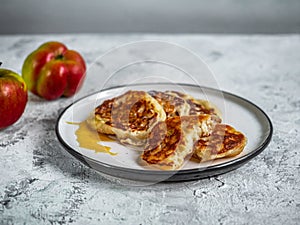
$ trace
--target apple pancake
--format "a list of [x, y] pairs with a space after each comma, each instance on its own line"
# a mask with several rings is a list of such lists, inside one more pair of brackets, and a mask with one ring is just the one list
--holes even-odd
[[201, 138], [195, 142], [194, 147], [193, 157], [201, 162], [227, 157], [232, 157], [240, 154], [243, 150], [247, 142], [246, 136], [229, 125], [223, 124], [217, 124], [214, 128], [210, 136], [205, 136]]
[[129, 91], [115, 98], [107, 100], [97, 107], [89, 118], [87, 123], [94, 128], [100, 133], [111, 134], [115, 134], [117, 138], [120, 142], [135, 145], [143, 145], [152, 127], [157, 123], [166, 119], [166, 115], [161, 105], [152, 97], [147, 92], [141, 91]]
[[153, 90], [148, 92], [151, 96], [157, 100], [160, 105], [162, 105], [163, 108], [166, 114], [167, 118], [178, 116], [181, 116], [188, 115], [188, 114], [190, 110], [190, 105], [183, 99], [181, 97], [166, 93], [165, 92], [155, 91], [154, 92]]
[[90, 115], [87, 120], [89, 127], [94, 129], [98, 132], [103, 134], [107, 134], [114, 135], [114, 133], [112, 129], [112, 125], [111, 112], [115, 98], [110, 99], [104, 101], [104, 102], [95, 108], [95, 109]]
[[220, 120], [218, 116], [206, 114], [202, 114], [198, 116], [178, 116], [169, 118], [164, 122], [162, 121], [155, 125], [149, 134], [146, 145], [140, 158], [147, 164], [161, 169], [170, 170], [179, 169], [183, 164], [185, 159], [193, 153], [194, 142], [199, 139], [199, 137], [209, 136], [216, 124], [220, 122]]
[[219, 116], [221, 119], [221, 113], [219, 109], [214, 105], [210, 102], [206, 100], [200, 99], [195, 99], [193, 96], [179, 92], [175, 91], [166, 91], [166, 94], [172, 95], [176, 97], [180, 97], [182, 99], [187, 103], [189, 110], [187, 113], [187, 115], [194, 115], [207, 114], [211, 114]]

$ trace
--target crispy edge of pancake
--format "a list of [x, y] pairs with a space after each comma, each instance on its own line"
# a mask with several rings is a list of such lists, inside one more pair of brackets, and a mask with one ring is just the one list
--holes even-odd
[[217, 124], [214, 129], [210, 136], [201, 138], [195, 142], [193, 157], [195, 159], [199, 162], [203, 162], [222, 158], [233, 157], [241, 153], [245, 147], [247, 143], [247, 139], [245, 135], [231, 126], [226, 124]]
[[99, 133], [113, 135], [115, 134], [112, 128], [112, 126], [107, 124], [108, 122], [111, 123], [111, 122], [109, 119], [101, 117], [100, 115], [96, 113], [99, 108], [101, 107], [105, 107], [104, 104], [110, 104], [110, 102], [114, 101], [115, 97], [111, 99], [105, 100], [103, 103], [98, 106], [91, 112], [86, 121], [90, 128], [97, 131]]
[[[155, 113], [157, 114], [153, 121], [151, 121], [152, 123], [148, 128], [147, 130], [136, 130], [134, 131], [130, 129], [124, 129], [112, 126], [112, 128], [111, 128], [113, 132], [121, 143], [128, 144], [136, 146], [140, 146], [145, 144], [148, 135], [151, 130], [157, 123], [161, 121], [165, 121], [166, 117], [166, 114], [162, 106], [157, 102], [158, 101], [146, 92], [142, 91], [130, 91], [125, 93], [123, 97], [118, 98], [114, 101], [118, 101], [120, 98], [121, 104], [125, 104], [126, 102], [126, 96], [127, 94], [136, 93], [145, 95], [141, 99], [147, 100], [146, 101], [153, 105]], [[115, 116], [112, 112], [112, 117], [118, 118], [117, 112]], [[112, 119], [112, 123], [114, 123], [114, 119]]]
[[[148, 142], [141, 156], [141, 160], [143, 167], [145, 165], [163, 170], [176, 170], [182, 167], [187, 157], [189, 157], [193, 153], [194, 143], [200, 136], [208, 136], [213, 129], [215, 125], [220, 121], [218, 117], [214, 115], [203, 114], [198, 116], [186, 116], [171, 118], [164, 122], [158, 123], [153, 129], [151, 133], [150, 131]], [[177, 139], [171, 143], [171, 147], [168, 142], [164, 145], [165, 138], [171, 139], [175, 135], [168, 136], [169, 131], [175, 127], [170, 123], [175, 122], [172, 120], [176, 120], [175, 131], [172, 132], [178, 135], [174, 137]], [[164, 148], [162, 150], [162, 144]], [[180, 121], [178, 124], [178, 120]]]

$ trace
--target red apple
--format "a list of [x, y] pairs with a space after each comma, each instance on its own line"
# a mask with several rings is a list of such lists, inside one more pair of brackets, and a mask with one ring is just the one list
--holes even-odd
[[23, 113], [27, 103], [27, 98], [28, 98], [26, 85], [24, 81], [20, 75], [10, 70], [0, 68], [0, 129], [6, 128], [16, 122], [20, 118]]
[[86, 69], [85, 61], [79, 53], [73, 50], [68, 50], [66, 46], [59, 42], [47, 42], [42, 45], [36, 50], [34, 51], [25, 59], [22, 70], [22, 75], [28, 87], [31, 92], [48, 100], [56, 99], [62, 96], [68, 97], [74, 95], [79, 89], [84, 81]]

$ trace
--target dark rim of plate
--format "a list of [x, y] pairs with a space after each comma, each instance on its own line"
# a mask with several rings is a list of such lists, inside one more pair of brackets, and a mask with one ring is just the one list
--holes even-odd
[[[75, 150], [70, 146], [66, 143], [59, 132], [59, 123], [61, 118], [68, 109], [81, 100], [98, 93], [114, 89], [122, 88], [130, 86], [134, 87], [135, 86], [165, 85], [170, 85], [170, 83], [138, 83], [140, 84], [126, 85], [122, 85], [110, 87], [93, 93], [83, 97], [77, 100], [65, 108], [60, 114], [57, 120], [55, 130], [58, 140], [69, 153], [82, 162], [86, 165], [90, 166], [89, 164], [91, 162], [106, 169], [128, 173], [133, 173], [139, 175], [144, 175], [171, 176], [194, 174], [205, 172], [209, 173], [211, 171], [229, 171], [238, 167], [242, 165], [259, 154], [267, 147], [271, 140], [273, 132], [273, 126], [271, 121], [267, 114], [259, 107], [257, 105], [246, 99], [237, 95], [224, 91], [209, 87], [202, 86], [191, 84], [180, 83], [176, 83], [176, 85], [196, 88], [205, 89], [221, 93], [241, 100], [251, 105], [261, 112], [266, 119], [270, 128], [267, 136], [261, 145], [247, 154], [229, 161], [215, 165], [207, 166], [209, 167], [190, 169], [169, 171], [151, 170], [144, 170], [134, 169], [116, 166], [101, 162], [83, 155]], [[90, 162], [86, 162], [87, 159]], [[124, 177], [125, 179], [129, 178]]]

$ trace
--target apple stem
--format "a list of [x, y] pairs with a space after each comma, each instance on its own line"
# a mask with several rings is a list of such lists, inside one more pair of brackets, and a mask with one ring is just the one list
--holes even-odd
[[63, 55], [61, 54], [59, 55], [58, 55], [54, 58], [59, 60], [62, 59], [63, 59]]

